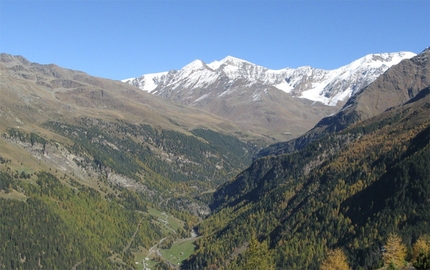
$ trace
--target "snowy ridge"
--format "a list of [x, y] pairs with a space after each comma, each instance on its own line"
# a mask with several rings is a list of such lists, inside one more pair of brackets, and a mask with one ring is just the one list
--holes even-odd
[[[174, 70], [166, 72], [144, 75], [138, 78], [127, 79], [122, 81], [136, 86], [145, 91], [169, 98], [174, 94], [176, 99], [185, 100], [192, 102], [199, 102], [211, 96], [221, 98], [232, 93], [233, 85], [239, 84], [247, 88], [257, 85], [262, 85], [276, 88], [294, 96], [320, 102], [334, 107], [339, 101], [344, 101], [372, 82], [389, 68], [404, 59], [410, 59], [417, 54], [409, 52], [398, 52], [395, 53], [369, 54], [349, 64], [334, 70], [323, 70], [306, 66], [295, 69], [287, 68], [279, 70], [271, 70], [244, 60], [229, 56], [221, 60], [207, 64], [200, 60], [195, 60], [178, 71]], [[259, 101], [261, 97], [250, 91], [249, 96], [253, 101]]]
[[401, 60], [411, 58], [417, 54], [409, 52], [400, 52], [395, 53], [371, 54], [354, 61], [346, 66], [328, 72], [325, 79], [311, 88], [302, 92], [302, 97], [312, 100], [322, 102], [325, 104], [334, 106], [339, 101], [344, 101], [375, 80], [380, 75], [390, 68], [392, 66], [398, 64]]
[[150, 92], [153, 90], [161, 83], [168, 73], [169, 72], [162, 72], [158, 73], [148, 74], [142, 76], [138, 78], [133, 78], [122, 80], [124, 82], [138, 87], [143, 90]]

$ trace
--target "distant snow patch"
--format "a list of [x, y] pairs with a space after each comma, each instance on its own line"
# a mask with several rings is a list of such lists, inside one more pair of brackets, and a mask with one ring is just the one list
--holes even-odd
[[285, 82], [278, 84], [274, 85], [276, 88], [287, 93], [290, 93], [293, 89], [293, 87], [289, 84], [286, 82]]
[[208, 93], [206, 94], [205, 94], [200, 97], [193, 102], [198, 102], [204, 99], [209, 96], [209, 93]]

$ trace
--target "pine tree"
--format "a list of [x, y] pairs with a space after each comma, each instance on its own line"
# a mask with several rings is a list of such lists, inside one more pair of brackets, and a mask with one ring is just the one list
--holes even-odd
[[341, 249], [337, 248], [338, 249], [330, 250], [328, 253], [327, 257], [323, 262], [321, 265], [320, 269], [323, 270], [346, 270], [350, 269], [350, 268], [347, 262], [347, 259], [344, 253]]

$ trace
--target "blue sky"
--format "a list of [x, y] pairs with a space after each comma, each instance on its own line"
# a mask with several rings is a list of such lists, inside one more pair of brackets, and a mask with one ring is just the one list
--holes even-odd
[[330, 1], [318, 0], [249, 0], [193, 0], [104, 1], [100, 0], [84, 1], [46, 1], [0, 0], [0, 52], [24, 56], [30, 61], [45, 64], [54, 63], [62, 67], [84, 71], [95, 76], [114, 79], [123, 79], [149, 73], [179, 69], [197, 58], [207, 63], [221, 59], [228, 55], [237, 57], [271, 69], [292, 68], [307, 65], [318, 68], [329, 69], [337, 68], [365, 55], [372, 53], [407, 51], [418, 53], [430, 45], [430, 1], [405, 0], [401, 1], [390, 0], [370, 1], [334, 0]]

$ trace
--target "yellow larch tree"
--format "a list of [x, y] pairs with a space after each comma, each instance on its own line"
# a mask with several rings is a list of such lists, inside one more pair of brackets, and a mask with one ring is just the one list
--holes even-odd
[[393, 233], [390, 233], [387, 242], [385, 246], [384, 245], [385, 251], [383, 254], [383, 260], [385, 265], [387, 266], [392, 265], [398, 268], [402, 267], [405, 263], [405, 259], [407, 254], [407, 250], [406, 246], [402, 243], [402, 239], [397, 234]]
[[422, 235], [413, 246], [412, 253], [412, 258], [413, 266], [417, 269], [421, 270], [422, 269], [430, 269], [430, 237], [427, 235]]
[[320, 269], [323, 270], [349, 270], [350, 268], [347, 262], [347, 258], [343, 251], [341, 249], [337, 248], [338, 249], [330, 250], [328, 253], [326, 258], [321, 265]]

